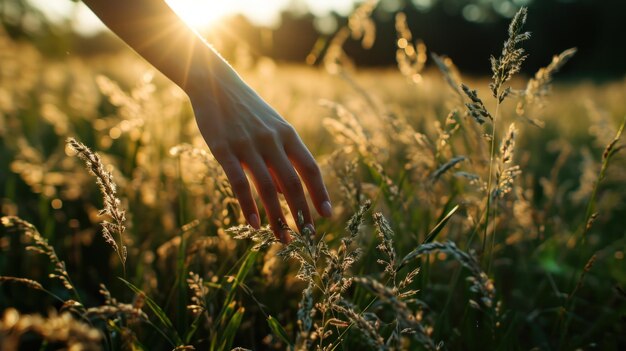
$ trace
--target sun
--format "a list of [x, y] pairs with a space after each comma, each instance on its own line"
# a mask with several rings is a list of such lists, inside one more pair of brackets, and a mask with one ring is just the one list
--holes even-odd
[[197, 29], [207, 28], [225, 16], [236, 12], [236, 10], [230, 1], [212, 0], [166, 0], [166, 3], [190, 26]]

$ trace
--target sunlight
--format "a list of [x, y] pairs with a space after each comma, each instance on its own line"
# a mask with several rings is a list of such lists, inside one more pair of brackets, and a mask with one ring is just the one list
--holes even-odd
[[196, 28], [205, 28], [210, 26], [220, 19], [227, 15], [237, 12], [236, 8], [232, 2], [226, 1], [205, 0], [201, 1], [197, 0], [166, 0], [169, 6], [190, 26]]
[[[309, 11], [314, 14], [320, 16], [328, 14], [332, 11], [345, 15], [349, 14], [353, 6], [354, 0], [303, 0], [295, 2], [291, 0], [186, 0], [164, 0], [187, 24], [196, 29], [206, 29], [225, 17], [236, 14], [242, 14], [255, 25], [273, 27], [280, 24], [281, 12], [290, 8], [300, 11]], [[56, 23], [70, 20], [74, 29], [83, 35], [94, 35], [101, 31], [106, 30], [106, 26], [81, 2], [37, 0], [27, 0], [27, 2], [45, 14], [47, 18]]]
[[[250, 20], [257, 25], [272, 26], [277, 25], [280, 21], [280, 12], [293, 5], [292, 0], [267, 0], [263, 1], [255, 0], [231, 0], [227, 1], [209, 0], [165, 0], [168, 4], [187, 24], [197, 29], [204, 29], [209, 27], [226, 16], [237, 14], [245, 15]], [[339, 13], [348, 14], [353, 6], [353, 0], [306, 0], [301, 4], [306, 9], [317, 15], [323, 15], [335, 11]]]

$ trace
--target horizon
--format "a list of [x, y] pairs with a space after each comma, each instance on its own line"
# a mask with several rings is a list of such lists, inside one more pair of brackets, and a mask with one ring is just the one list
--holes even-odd
[[[238, 0], [232, 0], [227, 3], [214, 3], [210, 0], [164, 0], [185, 22], [195, 29], [206, 30], [221, 19], [234, 15], [240, 14], [244, 16], [254, 24], [260, 26], [274, 27], [280, 24], [280, 14], [284, 11], [289, 10], [301, 13], [310, 13], [318, 17], [325, 17], [332, 13], [337, 13], [341, 15], [348, 15], [359, 1], [351, 0], [274, 0], [270, 1]], [[29, 3], [41, 11], [51, 22], [58, 23], [69, 21], [72, 29], [78, 33], [88, 36], [95, 35], [108, 29], [97, 16], [82, 2], [62, 1], [49, 2], [45, 0], [28, 0]], [[397, 0], [391, 0], [390, 3], [402, 3]]]

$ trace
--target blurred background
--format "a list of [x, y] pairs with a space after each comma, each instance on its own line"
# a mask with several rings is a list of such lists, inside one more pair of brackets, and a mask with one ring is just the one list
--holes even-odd
[[[532, 29], [534, 38], [525, 45], [530, 55], [523, 68], [530, 74], [548, 63], [552, 55], [571, 47], [579, 48], [576, 58], [565, 67], [563, 76], [572, 79], [590, 79], [598, 81], [621, 79], [626, 72], [626, 48], [621, 37], [626, 31], [626, 22], [621, 18], [626, 11], [626, 1], [616, 0], [595, 1], [591, 0], [382, 0], [376, 8], [373, 16], [376, 26], [376, 41], [371, 49], [366, 50], [356, 41], [346, 43], [345, 49], [357, 65], [365, 67], [382, 67], [395, 65], [395, 47], [397, 38], [394, 26], [394, 13], [404, 11], [414, 38], [423, 40], [430, 51], [451, 56], [462, 71], [476, 75], [489, 74], [489, 65], [485, 58], [499, 54], [509, 20], [521, 5], [529, 7], [529, 17], [527, 27]], [[347, 23], [347, 17], [360, 2], [351, 0], [283, 0], [265, 1], [243, 0], [220, 1], [202, 0], [168, 0], [169, 4], [189, 23], [209, 39], [229, 59], [243, 46], [250, 52], [253, 59], [264, 56], [282, 62], [318, 64], [315, 59], [307, 59], [313, 48], [322, 54], [335, 32]], [[13, 38], [26, 38], [48, 55], [61, 57], [65, 55], [92, 55], [118, 51], [125, 48], [81, 2], [66, 0], [0, 0], [0, 21]]]

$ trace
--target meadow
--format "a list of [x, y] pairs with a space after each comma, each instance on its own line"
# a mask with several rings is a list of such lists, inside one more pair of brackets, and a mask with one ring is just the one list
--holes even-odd
[[293, 232], [293, 242], [287, 246], [277, 243], [268, 229], [254, 230], [245, 224], [227, 179], [199, 135], [187, 97], [131, 52], [86, 58], [48, 59], [30, 44], [0, 36], [0, 349], [139, 350], [274, 350], [614, 350], [626, 348], [626, 186], [626, 162], [621, 134], [626, 118], [626, 78], [602, 83], [558, 80], [558, 68], [576, 56], [573, 50], [545, 58], [547, 68], [533, 76], [514, 75], [526, 53], [518, 51], [526, 39], [522, 16], [514, 19], [502, 55], [494, 51], [494, 77], [467, 77], [457, 70], [452, 59], [427, 51], [427, 44], [415, 41], [400, 15], [397, 19], [399, 69], [369, 70], [352, 67], [340, 45], [356, 33], [367, 47], [370, 30], [365, 19], [339, 32], [325, 53], [321, 67], [285, 65], [267, 58], [253, 59], [243, 50], [231, 61], [245, 79], [296, 128], [320, 164], [334, 205], [334, 218], [316, 220], [317, 236]]

